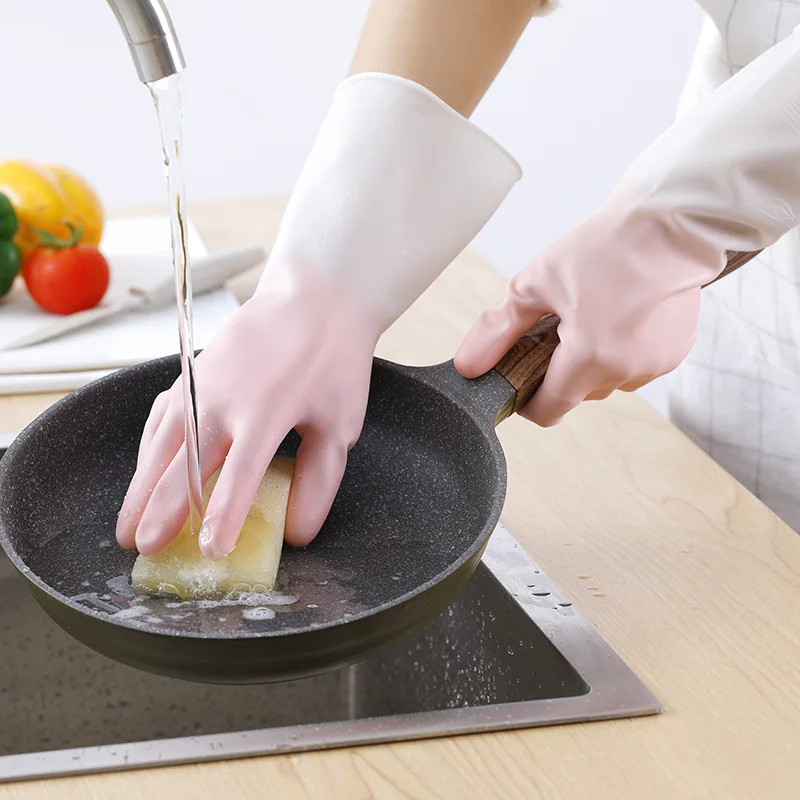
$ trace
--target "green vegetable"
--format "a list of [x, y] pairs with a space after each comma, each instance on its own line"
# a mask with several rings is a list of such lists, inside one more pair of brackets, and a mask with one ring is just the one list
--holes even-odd
[[13, 241], [0, 241], [0, 297], [6, 295], [10, 290], [21, 268], [21, 258], [19, 250]]
[[20, 272], [22, 260], [20, 252], [13, 240], [18, 228], [18, 221], [16, 213], [10, 201], [6, 195], [0, 193], [0, 298], [10, 291], [15, 279]]
[[12, 241], [18, 230], [18, 220], [17, 215], [8, 197], [0, 193], [0, 298], [8, 293], [12, 287], [15, 279], [20, 271], [22, 263], [21, 255], [17, 245]]
[[0, 193], [0, 241], [5, 241], [12, 240], [18, 231], [18, 220], [17, 215], [10, 201], [6, 195]]

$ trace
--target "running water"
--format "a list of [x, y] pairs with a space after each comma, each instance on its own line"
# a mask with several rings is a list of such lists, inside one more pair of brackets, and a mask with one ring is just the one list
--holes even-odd
[[191, 531], [197, 535], [200, 526], [202, 509], [202, 490], [199, 453], [198, 418], [196, 405], [191, 280], [188, 268], [186, 230], [186, 208], [181, 153], [181, 125], [180, 74], [178, 73], [147, 85], [153, 97], [159, 121], [168, 193], [176, 296], [179, 319], [181, 374], [185, 412], [185, 434]]

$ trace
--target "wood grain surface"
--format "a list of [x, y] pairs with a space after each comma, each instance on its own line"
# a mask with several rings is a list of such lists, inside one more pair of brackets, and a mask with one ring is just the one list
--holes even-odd
[[[163, 797], [221, 800], [336, 798], [340, 800], [453, 798], [523, 800], [707, 798], [777, 800], [800, 798], [800, 538], [637, 396], [619, 394], [601, 403], [586, 403], [554, 429], [542, 430], [514, 416], [498, 428], [509, 461], [509, 494], [503, 522], [666, 707], [659, 717], [482, 735], [11, 785], [0, 788], [0, 800], [151, 800]], [[381, 341], [379, 355], [408, 363], [431, 363], [449, 358], [478, 312], [501, 297], [504, 283], [476, 254], [467, 252], [455, 263]], [[278, 199], [192, 205], [191, 214], [211, 249], [273, 240], [283, 203]], [[31, 398], [0, 398], [0, 428], [19, 427], [53, 401], [51, 395]], [[256, 274], [236, 282], [243, 298], [251, 290]]]

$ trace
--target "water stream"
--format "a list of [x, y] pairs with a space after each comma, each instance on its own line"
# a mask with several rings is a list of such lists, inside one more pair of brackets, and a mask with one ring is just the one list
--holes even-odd
[[154, 101], [159, 121], [168, 193], [171, 236], [179, 328], [181, 375], [185, 413], [185, 452], [187, 463], [187, 484], [192, 532], [198, 534], [202, 510], [202, 490], [199, 451], [198, 422], [195, 380], [191, 281], [187, 257], [186, 204], [182, 165], [180, 81], [180, 72], [148, 85]]

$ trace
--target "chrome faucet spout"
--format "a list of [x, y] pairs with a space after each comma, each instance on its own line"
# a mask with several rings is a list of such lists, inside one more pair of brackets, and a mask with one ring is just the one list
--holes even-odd
[[113, 11], [122, 29], [132, 55], [138, 76], [143, 83], [149, 84], [181, 71], [185, 66], [183, 55], [167, 10], [163, 0], [108, 0], [109, 5]]

